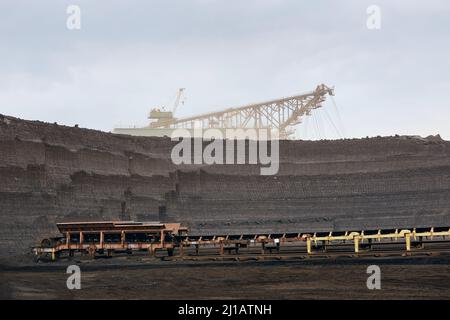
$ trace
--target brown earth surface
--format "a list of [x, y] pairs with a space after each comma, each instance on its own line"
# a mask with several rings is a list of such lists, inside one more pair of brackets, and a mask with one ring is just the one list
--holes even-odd
[[368, 290], [366, 286], [366, 267], [374, 261], [357, 260], [345, 263], [334, 261], [319, 263], [292, 262], [187, 263], [121, 259], [110, 261], [82, 262], [82, 290], [72, 291], [65, 287], [67, 276], [64, 264], [31, 264], [30, 247], [44, 237], [57, 234], [55, 223], [64, 221], [128, 219], [144, 221], [178, 221], [188, 225], [194, 233], [301, 232], [354, 229], [436, 226], [450, 225], [450, 143], [437, 137], [391, 137], [329, 141], [280, 141], [280, 170], [276, 176], [259, 176], [259, 167], [250, 165], [176, 166], [169, 160], [173, 143], [170, 139], [123, 136], [92, 130], [62, 126], [35, 121], [28, 121], [0, 115], [0, 294], [2, 298], [33, 299], [95, 299], [99, 298], [154, 299], [216, 298], [281, 299], [354, 298], [358, 299], [437, 298], [450, 299], [450, 260], [438, 258], [417, 260], [403, 258], [386, 261], [376, 260], [382, 268], [382, 290]]
[[[164, 262], [128, 261], [113, 265], [95, 262], [89, 265], [81, 264], [81, 290], [68, 290], [66, 286], [66, 266], [44, 265], [5, 269], [1, 271], [0, 294], [2, 299], [236, 299], [419, 299], [450, 299], [450, 268], [449, 259], [434, 258], [425, 260], [405, 259], [395, 260], [364, 260], [340, 262], [321, 262], [309, 263], [290, 261], [285, 262], [195, 263]], [[367, 265], [378, 264], [381, 270], [381, 290], [369, 290], [366, 285], [367, 277]]]
[[0, 115], [0, 259], [20, 259], [42, 238], [58, 234], [54, 223], [65, 221], [127, 219], [142, 221], [178, 221], [188, 225], [193, 233], [302, 232], [336, 230], [450, 225], [450, 142], [441, 140], [439, 136], [424, 138], [402, 136], [328, 141], [280, 141], [280, 170], [276, 176], [261, 176], [257, 165], [174, 166], [170, 158], [171, 149], [175, 143], [168, 138], [137, 137], [116, 135], [98, 131], [19, 119]]

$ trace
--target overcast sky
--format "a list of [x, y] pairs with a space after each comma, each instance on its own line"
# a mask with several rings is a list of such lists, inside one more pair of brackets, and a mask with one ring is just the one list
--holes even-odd
[[[151, 107], [170, 103], [179, 87], [186, 87], [186, 102], [177, 111], [178, 116], [193, 115], [313, 90], [319, 82], [335, 87], [337, 110], [329, 100], [323, 109], [296, 131], [297, 135], [307, 139], [407, 134], [424, 136], [438, 133], [450, 141], [450, 2], [446, 0], [372, 1], [359, 0], [337, 1], [232, 0], [84, 1], [42, 0], [38, 1], [2, 0], [0, 4], [0, 113], [27, 119], [35, 119], [110, 131], [117, 125], [145, 125], [147, 113]], [[381, 10], [381, 30], [369, 30], [366, 25], [368, 5], [377, 4]], [[81, 7], [81, 30], [69, 30], [66, 26], [68, 4]], [[337, 131], [328, 120], [328, 115], [339, 129]]]

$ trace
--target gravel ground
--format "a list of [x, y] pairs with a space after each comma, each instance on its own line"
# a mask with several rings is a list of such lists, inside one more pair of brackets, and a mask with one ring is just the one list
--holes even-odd
[[[82, 273], [80, 290], [69, 290], [66, 286], [68, 262], [33, 264], [25, 264], [18, 266], [2, 266], [0, 270], [0, 297], [4, 299], [336, 299], [450, 299], [450, 258], [436, 257], [432, 258], [366, 259], [339, 261], [265, 261], [243, 262], [169, 262], [133, 257], [104, 260], [86, 261], [80, 260], [72, 262], [80, 266]], [[381, 290], [368, 290], [366, 284], [368, 276], [367, 265], [378, 264], [381, 269]]]

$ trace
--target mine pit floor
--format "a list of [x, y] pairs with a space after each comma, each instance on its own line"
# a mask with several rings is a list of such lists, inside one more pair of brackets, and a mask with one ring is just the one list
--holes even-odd
[[[69, 290], [66, 286], [66, 267], [73, 262], [63, 261], [51, 264], [23, 264], [19, 266], [0, 266], [2, 278], [0, 284], [1, 298], [6, 299], [337, 299], [450, 299], [450, 255], [424, 257], [370, 258], [331, 260], [288, 261], [282, 260], [229, 262], [231, 261], [163, 261], [136, 256], [113, 259], [81, 260], [77, 262], [82, 272], [80, 290]], [[379, 265], [381, 269], [381, 290], [368, 290], [366, 284], [368, 276], [367, 267], [374, 264]]]

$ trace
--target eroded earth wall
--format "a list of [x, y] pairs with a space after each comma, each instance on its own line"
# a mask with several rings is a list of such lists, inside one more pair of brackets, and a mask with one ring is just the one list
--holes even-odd
[[394, 137], [329, 141], [280, 141], [280, 170], [276, 176], [260, 176], [258, 167], [249, 165], [175, 166], [169, 157], [175, 143], [168, 138], [157, 138], [122, 136], [98, 131], [18, 119], [0, 115], [0, 256], [20, 256], [42, 237], [57, 235], [56, 222], [118, 219], [146, 221], [179, 221], [190, 226], [192, 233], [222, 233], [287, 231], [286, 232], [414, 226], [450, 225], [450, 143], [439, 138]]

